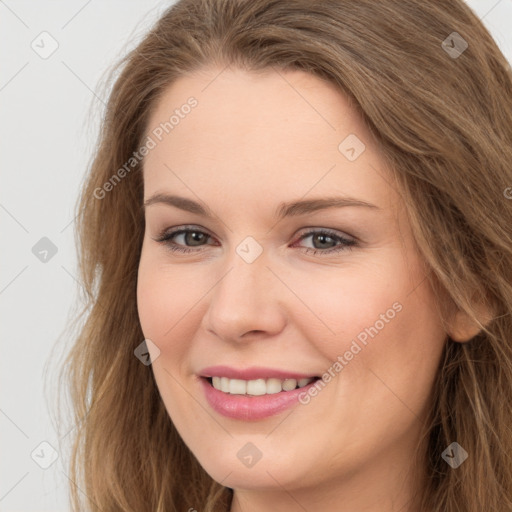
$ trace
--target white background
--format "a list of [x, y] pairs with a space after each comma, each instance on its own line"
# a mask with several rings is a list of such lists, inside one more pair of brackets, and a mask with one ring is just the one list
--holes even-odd
[[[168, 1], [103, 0], [31, 1], [0, 0], [0, 129], [1, 157], [0, 220], [2, 228], [0, 279], [1, 334], [0, 379], [0, 512], [68, 511], [68, 491], [67, 462], [62, 453], [48, 469], [42, 469], [31, 456], [43, 463], [50, 460], [51, 449], [39, 443], [46, 441], [57, 448], [58, 440], [51, 417], [57, 383], [55, 379], [63, 348], [67, 351], [72, 340], [59, 338], [70, 316], [78, 287], [73, 232], [74, 207], [82, 180], [93, 151], [101, 110], [106, 99], [98, 87], [100, 80], [112, 65], [139, 41], [148, 28], [172, 2]], [[512, 0], [473, 0], [468, 2], [489, 29], [508, 60], [512, 62]], [[58, 43], [58, 49], [47, 59], [41, 58], [30, 46], [46, 30]], [[50, 238], [58, 252], [46, 262], [39, 261], [31, 249], [43, 237]], [[45, 40], [45, 49], [49, 48], [50, 40]]]

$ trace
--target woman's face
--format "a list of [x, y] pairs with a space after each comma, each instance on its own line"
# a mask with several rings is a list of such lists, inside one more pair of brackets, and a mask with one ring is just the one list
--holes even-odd
[[145, 233], [138, 277], [138, 307], [142, 329], [154, 359], [152, 368], [165, 406], [180, 435], [208, 473], [225, 486], [234, 488], [241, 500], [253, 491], [277, 491], [273, 498], [307, 502], [306, 491], [352, 488], [353, 502], [345, 492], [348, 503], [387, 503], [387, 495], [404, 483], [429, 402], [429, 397], [445, 338], [425, 269], [415, 248], [403, 204], [370, 133], [345, 98], [332, 85], [302, 71], [257, 73], [217, 68], [179, 79], [167, 90], [151, 117], [146, 135], [151, 138], [144, 164]]

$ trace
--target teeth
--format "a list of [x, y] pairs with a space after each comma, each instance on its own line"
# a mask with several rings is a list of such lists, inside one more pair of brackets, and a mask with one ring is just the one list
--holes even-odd
[[231, 394], [245, 394], [253, 396], [259, 396], [267, 394], [274, 394], [283, 391], [292, 391], [298, 387], [300, 388], [305, 386], [312, 382], [315, 378], [291, 379], [285, 379], [281, 380], [276, 378], [249, 380], [249, 381], [238, 379], [230, 379], [226, 377], [217, 377], [212, 377], [212, 384], [215, 389]]
[[[258, 396], [266, 394], [266, 381], [263, 379], [256, 379], [258, 380], [242, 381], [243, 383], [247, 382], [246, 389], [246, 394]], [[237, 393], [240, 394], [242, 393]]]
[[269, 394], [274, 394], [282, 391], [282, 385], [280, 380], [275, 378], [271, 378], [266, 381], [266, 393]]
[[297, 384], [297, 380], [295, 379], [285, 379], [282, 383], [282, 389], [285, 391], [290, 391], [296, 388]]
[[247, 386], [247, 382], [243, 380], [235, 379], [229, 379], [229, 393], [232, 394], [245, 394], [246, 392]]
[[229, 383], [229, 379], [225, 377], [221, 377], [220, 388], [220, 390], [224, 392], [229, 393], [229, 387], [230, 389]]

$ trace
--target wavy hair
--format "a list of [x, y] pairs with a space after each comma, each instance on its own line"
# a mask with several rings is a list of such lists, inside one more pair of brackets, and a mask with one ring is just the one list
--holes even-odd
[[[182, 76], [210, 66], [233, 66], [252, 71], [299, 69], [331, 82], [350, 100], [377, 141], [403, 199], [417, 246], [429, 269], [428, 278], [439, 302], [443, 321], [451, 307], [464, 312], [481, 330], [467, 343], [455, 343], [448, 336], [432, 392], [431, 414], [424, 427], [426, 483], [419, 491], [421, 511], [512, 511], [512, 75], [510, 66], [481, 21], [462, 0], [315, 0], [180, 0], [165, 11], [140, 43], [118, 63], [95, 150], [77, 206], [76, 237], [84, 304], [76, 320], [80, 326], [61, 370], [74, 406], [69, 469], [72, 510], [178, 512], [195, 507], [203, 511], [228, 511], [234, 491], [212, 480], [180, 438], [162, 402], [152, 371], [133, 355], [144, 338], [138, 319], [136, 294], [137, 274], [144, 229], [142, 164], [137, 161], [122, 180], [98, 193], [142, 145], [150, 114], [169, 85]], [[458, 469], [451, 469], [440, 455], [455, 439], [470, 455]], [[454, 31], [469, 45], [462, 53], [454, 54]]]

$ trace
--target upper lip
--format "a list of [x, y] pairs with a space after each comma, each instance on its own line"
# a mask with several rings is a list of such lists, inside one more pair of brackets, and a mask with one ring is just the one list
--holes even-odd
[[276, 378], [279, 379], [300, 379], [317, 377], [317, 375], [311, 374], [304, 374], [292, 371], [262, 367], [251, 367], [242, 369], [221, 365], [203, 368], [198, 374], [202, 377], [226, 377], [232, 379], [250, 380]]

